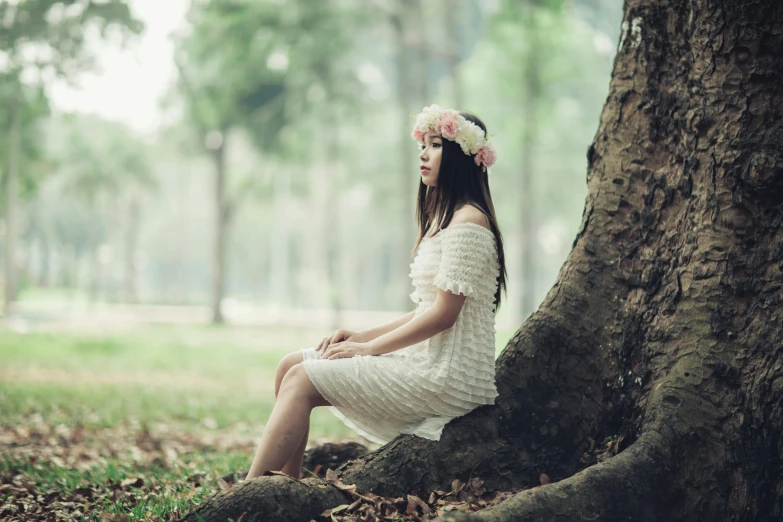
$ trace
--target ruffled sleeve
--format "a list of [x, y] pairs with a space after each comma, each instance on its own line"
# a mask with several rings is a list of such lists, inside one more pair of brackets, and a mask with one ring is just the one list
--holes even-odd
[[441, 232], [441, 258], [437, 273], [433, 280], [433, 285], [442, 290], [448, 290], [453, 293], [468, 296], [474, 294], [477, 289], [483, 286], [486, 279], [497, 276], [493, 272], [493, 263], [496, 249], [494, 234], [486, 228], [474, 223], [457, 223], [449, 226]]

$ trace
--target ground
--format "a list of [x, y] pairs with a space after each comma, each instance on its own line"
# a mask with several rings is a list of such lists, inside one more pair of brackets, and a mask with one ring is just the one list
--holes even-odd
[[[144, 326], [120, 331], [68, 332], [64, 331], [19, 333], [0, 326], [0, 485], [0, 519], [35, 520], [53, 515], [52, 520], [122, 520], [175, 520], [221, 488], [223, 476], [247, 468], [273, 402], [273, 376], [278, 361], [284, 354], [314, 341], [303, 329], [190, 326]], [[378, 447], [354, 434], [323, 407], [313, 412], [310, 446], [333, 442], [357, 441], [372, 449]], [[498, 351], [513, 333], [498, 332]], [[457, 484], [463, 498], [473, 485]], [[458, 490], [445, 501], [458, 499]]]

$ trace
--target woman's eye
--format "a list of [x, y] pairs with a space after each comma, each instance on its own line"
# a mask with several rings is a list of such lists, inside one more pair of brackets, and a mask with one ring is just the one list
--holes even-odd
[[442, 145], [439, 143], [433, 143], [432, 146], [435, 147], [439, 147]]

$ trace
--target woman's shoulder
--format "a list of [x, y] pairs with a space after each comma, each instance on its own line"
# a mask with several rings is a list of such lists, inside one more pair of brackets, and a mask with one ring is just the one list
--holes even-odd
[[470, 204], [466, 204], [454, 211], [454, 213], [447, 229], [454, 225], [469, 223], [483, 227], [487, 230], [491, 231], [488, 217], [484, 213], [482, 210]]
[[466, 205], [454, 212], [451, 222], [440, 233], [444, 247], [448, 244], [450, 248], [464, 249], [480, 251], [490, 252], [496, 250], [496, 241], [495, 234], [491, 229], [488, 217], [477, 207], [470, 205]]
[[490, 238], [494, 240], [495, 234], [490, 227], [490, 221], [483, 211], [471, 204], [465, 204], [454, 212], [450, 221], [447, 227], [443, 228], [441, 233], [447, 236], [453, 235], [466, 236], [476, 236], [481, 239], [486, 238]]

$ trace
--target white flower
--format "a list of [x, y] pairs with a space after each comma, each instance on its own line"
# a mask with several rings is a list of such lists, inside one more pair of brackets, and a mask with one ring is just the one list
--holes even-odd
[[481, 128], [472, 122], [464, 119], [464, 123], [461, 124], [458, 131], [458, 135], [455, 141], [459, 144], [464, 153], [469, 154], [476, 154], [483, 144], [485, 140], [484, 133]]
[[439, 120], [442, 110], [438, 105], [434, 104], [427, 107], [423, 108], [422, 112], [417, 115], [415, 126], [421, 131], [426, 133], [430, 128], [434, 127]]

